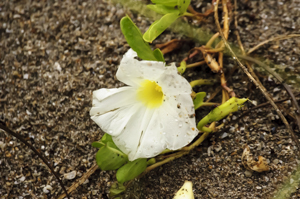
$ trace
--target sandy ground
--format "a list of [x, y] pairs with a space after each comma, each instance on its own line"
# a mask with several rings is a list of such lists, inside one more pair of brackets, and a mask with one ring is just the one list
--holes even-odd
[[[94, 163], [95, 149], [90, 146], [92, 142], [100, 139], [103, 133], [90, 119], [91, 95], [93, 90], [101, 88], [110, 88], [122, 86], [114, 77], [122, 56], [129, 48], [120, 30], [119, 21], [127, 13], [144, 32], [151, 22], [142, 15], [123, 8], [121, 4], [113, 4], [100, 0], [74, 1], [11, 1], [7, 0], [0, 3], [0, 119], [6, 122], [7, 126], [24, 137], [48, 159], [63, 180], [66, 187], [70, 186], [86, 172]], [[154, 170], [136, 182], [126, 193], [125, 198], [171, 198], [186, 180], [193, 181], [195, 198], [268, 198], [277, 190], [297, 166], [296, 147], [278, 116], [268, 105], [240, 118], [241, 112], [234, 115], [223, 131], [211, 136], [201, 145], [188, 155]], [[0, 198], [57, 198], [62, 192], [61, 187], [48, 169], [34, 153], [13, 137], [0, 130]], [[238, 19], [241, 38], [246, 50], [272, 36], [300, 33], [300, 2], [296, 0], [276, 1], [239, 1]], [[299, 59], [300, 38], [269, 43], [252, 54], [273, 61], [279, 69], [291, 74], [291, 83], [300, 69]], [[115, 172], [97, 170], [87, 181], [70, 195], [74, 198], [108, 198], [108, 191], [115, 178]], [[259, 105], [267, 101], [263, 96], [240, 70], [236, 70], [230, 77], [229, 73], [236, 64], [232, 59], [225, 58], [225, 65], [229, 84], [240, 97], [247, 97]], [[243, 147], [247, 144], [256, 157], [260, 155], [266, 158], [272, 167], [271, 171], [261, 173], [249, 172], [242, 166], [241, 159]], [[264, 85], [276, 100], [289, 97], [280, 84], [265, 74], [259, 76]], [[188, 70], [185, 75], [190, 80], [201, 78], [218, 78], [207, 66]], [[166, 61], [179, 63], [192, 47], [199, 44], [187, 41], [181, 49], [166, 55]], [[298, 136], [299, 133], [291, 115], [291, 103], [288, 101], [279, 105]], [[155, 43], [162, 43], [174, 38], [189, 39], [167, 30]], [[211, 7], [210, 1], [193, 1], [193, 7], [201, 13]], [[212, 16], [200, 25], [214, 33], [216, 30]], [[212, 94], [219, 86], [201, 86], [202, 91]], [[210, 109], [204, 108], [197, 112], [198, 118], [208, 113]], [[292, 198], [300, 198], [300, 191], [293, 193]], [[248, 102], [244, 108], [249, 109], [255, 106]], [[230, 34], [231, 41], [236, 42], [235, 35]], [[213, 101], [220, 100], [220, 95]]]

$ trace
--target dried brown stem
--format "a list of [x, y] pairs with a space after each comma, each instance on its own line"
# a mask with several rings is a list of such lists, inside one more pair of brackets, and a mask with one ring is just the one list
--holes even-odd
[[[227, 86], [227, 83], [226, 78], [224, 72], [222, 72], [220, 76], [221, 85], [224, 90], [223, 90], [222, 89], [222, 103], [225, 103], [229, 98], [228, 93], [231, 97], [235, 97], [236, 96], [233, 90]], [[228, 39], [229, 33], [229, 17], [228, 13], [227, 0], [222, 0], [223, 15], [224, 15], [223, 19], [224, 19], [223, 29], [223, 33], [226, 40]], [[224, 56], [223, 52], [220, 52], [218, 58], [218, 63], [219, 63], [221, 70], [223, 67], [223, 56]], [[224, 47], [224, 43], [222, 43], [220, 48], [223, 49]], [[225, 92], [224, 91], [227, 91], [227, 93]]]
[[278, 41], [288, 39], [295, 37], [300, 37], [300, 34], [291, 34], [289, 35], [283, 35], [269, 39], [262, 42], [257, 45], [249, 50], [247, 53], [248, 54], [249, 54], [256, 50], [260, 47], [272, 41]]
[[297, 154], [298, 153], [299, 155], [299, 148], [300, 150], [299, 142], [290, 126], [288, 122], [278, 107], [274, 102], [274, 101], [271, 96], [267, 93], [266, 89], [258, 82], [256, 80], [248, 71], [247, 69], [241, 62], [237, 57], [237, 55], [235, 54], [226, 40], [226, 39], [221, 29], [220, 24], [218, 20], [218, 12], [217, 12], [219, 0], [216, 0], [215, 13], [214, 11], [215, 22], [219, 31], [220, 32], [225, 45], [237, 62], [240, 67], [248, 77], [261, 91], [273, 107], [285, 125], [290, 135], [297, 146], [298, 150]]
[[[237, 56], [248, 61], [250, 61], [260, 66], [266, 70], [276, 78], [283, 86], [290, 96], [292, 100], [294, 106], [296, 110], [295, 114], [296, 118], [297, 125], [299, 130], [300, 130], [300, 109], [296, 99], [291, 89], [278, 74], [265, 64], [251, 57], [243, 55], [239, 55]], [[255, 75], [254, 71], [253, 74]]]

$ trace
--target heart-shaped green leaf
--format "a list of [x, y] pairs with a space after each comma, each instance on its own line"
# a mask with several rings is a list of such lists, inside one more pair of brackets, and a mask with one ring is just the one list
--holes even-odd
[[143, 38], [146, 41], [151, 43], [154, 39], [155, 39], [163, 32], [179, 17], [180, 17], [179, 12], [178, 10], [177, 12], [171, 13], [169, 13], [165, 15], [160, 19], [152, 23], [148, 30], [144, 33]]
[[139, 158], [141, 159], [137, 159], [131, 162], [129, 162], [120, 168], [118, 170], [116, 176], [119, 183], [123, 183], [125, 182], [133, 179], [139, 175], [146, 169], [147, 165], [147, 159], [145, 158]]
[[127, 155], [120, 151], [119, 149], [115, 148], [117, 146], [112, 142], [107, 142], [105, 146], [101, 147], [98, 151], [96, 155], [96, 161], [98, 166], [103, 170], [114, 170], [119, 168], [128, 161]]
[[206, 92], [200, 92], [198, 93], [197, 93], [193, 101], [195, 110], [199, 108], [203, 103], [203, 101], [206, 95]]

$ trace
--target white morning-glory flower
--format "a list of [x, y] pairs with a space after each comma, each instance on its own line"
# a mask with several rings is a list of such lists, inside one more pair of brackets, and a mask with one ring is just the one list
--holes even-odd
[[191, 95], [192, 90], [190, 85], [187, 80], [178, 74], [177, 69], [175, 65], [167, 66], [163, 62], [151, 61], [138, 61], [136, 52], [130, 49], [124, 56], [121, 62], [116, 75], [117, 79], [128, 85], [124, 87], [109, 89], [102, 88], [93, 92], [93, 106], [90, 111], [91, 119], [95, 121], [101, 128], [105, 132], [111, 135], [115, 144], [127, 155], [130, 161], [140, 158], [149, 158], [157, 155], [166, 149], [175, 150], [182, 148], [192, 141], [198, 133], [195, 120], [195, 112]]

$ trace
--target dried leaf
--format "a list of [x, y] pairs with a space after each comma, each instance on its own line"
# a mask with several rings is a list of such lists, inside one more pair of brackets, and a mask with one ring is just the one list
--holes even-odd
[[253, 155], [250, 152], [250, 150], [248, 146], [246, 146], [243, 152], [242, 157], [242, 162], [244, 166], [247, 170], [252, 170], [258, 172], [269, 171], [270, 169], [268, 164], [265, 158], [261, 156], [258, 157], [258, 161], [256, 161], [253, 159]]

